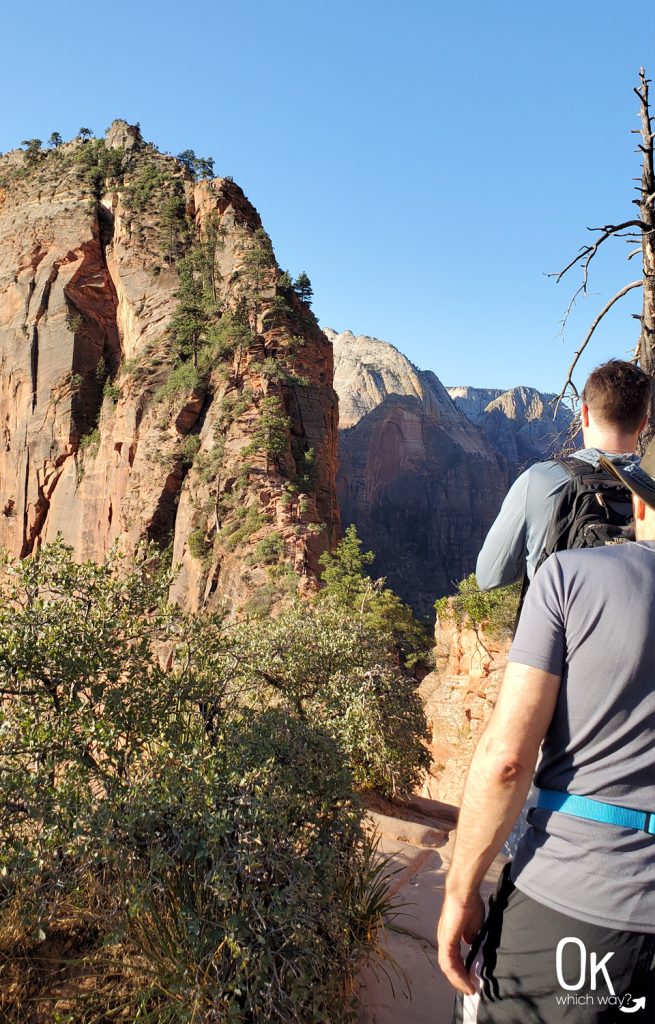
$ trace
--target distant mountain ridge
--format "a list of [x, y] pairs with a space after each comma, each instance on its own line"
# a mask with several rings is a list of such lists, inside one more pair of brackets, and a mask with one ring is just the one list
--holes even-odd
[[507, 390], [474, 388], [466, 386], [446, 388], [447, 392], [460, 410], [475, 424], [481, 428], [494, 447], [515, 467], [514, 475], [531, 462], [557, 455], [570, 435], [573, 416], [570, 408], [560, 405], [554, 415], [555, 395], [541, 392], [531, 387], [519, 386]]
[[550, 456], [560, 435], [569, 431], [571, 413], [561, 409], [555, 422], [548, 419], [550, 396], [524, 386], [510, 389], [446, 388], [433, 371], [420, 370], [394, 346], [380, 339], [327, 328], [323, 331], [332, 343], [334, 355], [334, 386], [339, 398], [339, 439], [340, 453], [337, 485], [343, 526], [354, 522], [366, 547], [375, 551], [374, 574], [385, 576], [398, 594], [421, 614], [430, 613], [436, 597], [452, 592], [456, 582], [473, 571], [478, 552], [509, 485], [527, 463]]
[[422, 614], [430, 614], [436, 596], [453, 591], [454, 583], [470, 572], [489, 525], [495, 517], [507, 487], [507, 466], [481, 430], [457, 408], [435, 373], [418, 370], [400, 351], [382, 340], [325, 329], [325, 333], [333, 345], [335, 369], [334, 386], [340, 401], [340, 452], [337, 485], [343, 526], [354, 522], [366, 548], [375, 551], [374, 574], [385, 577], [400, 596]]

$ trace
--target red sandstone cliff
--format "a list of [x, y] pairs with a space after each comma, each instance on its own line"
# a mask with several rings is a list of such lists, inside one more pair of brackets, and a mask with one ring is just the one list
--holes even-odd
[[[72, 142], [27, 164], [22, 152], [0, 157], [0, 409], [4, 441], [0, 455], [0, 545], [23, 556], [60, 533], [80, 558], [102, 558], [116, 540], [130, 555], [145, 538], [173, 548], [173, 561], [181, 567], [173, 595], [190, 609], [219, 603], [235, 611], [252, 601], [271, 604], [297, 586], [313, 586], [319, 554], [335, 541], [339, 525], [335, 481], [337, 457], [337, 399], [332, 387], [332, 349], [312, 315], [282, 279], [272, 257], [256, 263], [264, 241], [259, 215], [231, 179], [195, 182], [183, 165], [143, 143], [137, 129], [115, 121], [103, 143]], [[180, 254], [207, 237], [210, 227], [216, 241], [211, 285], [216, 305], [223, 315], [247, 309], [249, 340], [215, 352], [202, 384], [183, 391], [169, 387], [177, 357], [169, 325], [178, 303]], [[276, 398], [287, 419], [273, 461], [253, 444], [270, 398]], [[178, 196], [182, 204], [173, 228], [170, 213]]]
[[465, 623], [460, 625], [450, 619], [437, 624], [435, 653], [436, 669], [422, 680], [419, 690], [423, 700], [430, 734], [431, 769], [422, 790], [423, 796], [459, 806], [467, 770], [478, 739], [492, 713], [507, 662], [511, 639], [496, 640], [488, 634]]

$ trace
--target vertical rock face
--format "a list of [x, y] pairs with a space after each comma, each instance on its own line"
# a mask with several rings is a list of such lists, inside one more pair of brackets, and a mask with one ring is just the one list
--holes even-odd
[[431, 768], [422, 791], [425, 796], [459, 806], [469, 763], [478, 740], [491, 715], [502, 680], [511, 643], [511, 639], [497, 640], [465, 623], [461, 625], [448, 621], [436, 627], [435, 670], [423, 679], [419, 691], [423, 699], [430, 732]]
[[[293, 568], [291, 585], [313, 586], [319, 554], [337, 537], [339, 523], [335, 481], [337, 456], [337, 401], [332, 386], [332, 349], [313, 317], [281, 279], [256, 211], [231, 179], [195, 182], [184, 166], [143, 143], [137, 129], [116, 121], [105, 141], [68, 144], [26, 166], [23, 153], [0, 157], [0, 409], [4, 439], [0, 457], [0, 545], [23, 556], [60, 533], [80, 558], [103, 558], [116, 540], [131, 555], [145, 538], [171, 548], [180, 568], [174, 596], [190, 608], [217, 603], [236, 610], [265, 588], [272, 601], [290, 580], [272, 581], [270, 561]], [[181, 358], [168, 327], [178, 304], [178, 259], [192, 244], [202, 244], [212, 231], [214, 239], [212, 278], [218, 323], [236, 310], [249, 319], [248, 339], [206, 347], [202, 382], [189, 351]], [[274, 456], [267, 455], [265, 416], [273, 398], [279, 411]], [[267, 537], [270, 551], [263, 559], [253, 553]], [[265, 256], [255, 279], [252, 275], [263, 246]]]
[[565, 406], [560, 406], [553, 418], [553, 403], [557, 396], [526, 387], [516, 387], [506, 391], [498, 389], [481, 389], [465, 386], [447, 388], [448, 392], [457, 406], [473, 423], [481, 428], [493, 446], [510, 464], [513, 477], [534, 461], [551, 458], [565, 447], [570, 432], [573, 418], [571, 411]]
[[376, 339], [325, 330], [334, 345], [335, 385], [340, 401], [340, 460], [338, 487], [343, 524], [355, 523], [365, 545], [375, 551], [374, 573], [385, 576], [397, 593], [423, 615], [430, 613], [435, 597], [452, 591], [453, 583], [472, 571], [479, 548], [503, 498], [507, 483], [506, 469], [483, 434], [457, 408], [435, 374], [418, 370], [392, 346]]

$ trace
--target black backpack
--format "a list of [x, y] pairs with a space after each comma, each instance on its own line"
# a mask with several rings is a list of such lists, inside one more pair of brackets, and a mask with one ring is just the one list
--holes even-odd
[[537, 569], [553, 552], [571, 549], [603, 546], [635, 539], [631, 496], [629, 490], [600, 465], [595, 466], [574, 457], [557, 460], [570, 473], [570, 478], [562, 489], [546, 536], [542, 553], [537, 564]]

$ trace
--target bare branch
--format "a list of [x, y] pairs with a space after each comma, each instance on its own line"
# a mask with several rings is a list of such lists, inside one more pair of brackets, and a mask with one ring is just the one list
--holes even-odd
[[580, 347], [576, 352], [568, 371], [566, 380], [563, 387], [558, 396], [555, 408], [555, 415], [569, 387], [578, 399], [579, 395], [573, 383], [572, 376], [576, 366], [581, 356], [594, 333], [601, 321], [617, 301], [630, 291], [643, 285], [643, 280], [639, 279], [628, 284], [613, 296], [597, 316], [591, 325]]
[[583, 276], [583, 293], [587, 291], [589, 265], [601, 245], [611, 237], [630, 227], [638, 228], [642, 231], [649, 232], [651, 227], [640, 219], [634, 219], [616, 225], [608, 224], [601, 228], [588, 228], [588, 230], [601, 232], [601, 236], [591, 245], [581, 247], [578, 255], [565, 266], [561, 271], [548, 274], [549, 278], [554, 276], [558, 284], [562, 278], [573, 266], [582, 260]]
[[582, 283], [579, 288], [574, 293], [566, 310], [560, 325], [560, 329], [558, 333], [561, 338], [563, 338], [567, 323], [575, 305], [579, 294], [584, 290], [584, 286]]
[[628, 260], [632, 259], [635, 255], [638, 255], [642, 253], [642, 246], [639, 246], [630, 252], [627, 257]]

